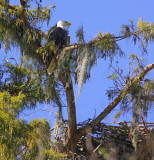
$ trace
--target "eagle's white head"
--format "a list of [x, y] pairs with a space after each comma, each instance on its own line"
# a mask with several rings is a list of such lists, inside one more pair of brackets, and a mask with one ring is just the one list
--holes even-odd
[[63, 29], [67, 30], [68, 28], [71, 24], [70, 22], [63, 20], [61, 20], [57, 22], [57, 27], [61, 27]]

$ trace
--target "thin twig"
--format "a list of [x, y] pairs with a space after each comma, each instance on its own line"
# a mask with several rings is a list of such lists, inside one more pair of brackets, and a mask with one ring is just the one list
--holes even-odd
[[33, 112], [27, 114], [23, 114], [27, 116], [28, 116], [37, 112], [42, 111], [48, 112], [56, 114], [57, 113], [50, 110], [40, 109], [38, 110], [37, 110]]

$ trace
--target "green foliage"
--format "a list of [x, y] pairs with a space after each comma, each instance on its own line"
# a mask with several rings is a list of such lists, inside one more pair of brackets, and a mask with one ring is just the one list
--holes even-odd
[[30, 154], [26, 155], [26, 158], [29, 159], [33, 159], [33, 157], [35, 157], [39, 156], [39, 155], [41, 151], [41, 150], [45, 149], [49, 149], [50, 147], [50, 133], [49, 128], [50, 130], [49, 124], [46, 120], [42, 119], [44, 120], [35, 119], [33, 120], [29, 123], [30, 130], [26, 133], [28, 134], [28, 138], [26, 144], [27, 142], [26, 146], [27, 144], [29, 151]]
[[46, 7], [42, 7], [38, 6], [33, 10], [28, 11], [26, 12], [26, 16], [31, 20], [31, 24], [32, 22], [34, 26], [35, 25], [40, 22], [41, 22], [43, 25], [44, 21], [48, 21], [46, 22], [49, 23], [50, 19], [51, 12], [50, 14], [51, 10], [51, 8], [52, 8], [56, 7], [53, 5], [51, 6], [48, 7], [50, 8]]
[[[121, 31], [122, 35], [126, 36], [127, 37], [131, 35], [133, 31], [134, 32], [135, 32], [136, 28], [136, 27], [132, 19], [130, 19], [129, 22], [130, 23], [126, 25], [122, 25]], [[135, 34], [133, 35], [134, 37], [133, 38], [135, 43], [136, 41], [136, 35]]]
[[144, 22], [142, 19], [138, 21], [138, 30], [141, 30], [142, 31], [140, 35], [140, 38], [142, 36], [144, 40], [143, 44], [144, 42], [147, 46], [148, 45], [148, 41], [154, 41], [154, 24], [148, 22]]
[[129, 25], [123, 25], [121, 31], [122, 35], [125, 37], [130, 37], [130, 34], [134, 42], [135, 45], [138, 41], [141, 46], [144, 52], [147, 52], [147, 47], [149, 42], [153, 42], [154, 40], [154, 24], [152, 23], [143, 21], [143, 18], [142, 18], [138, 21], [137, 26], [136, 28], [134, 24], [134, 23], [131, 19]]
[[[114, 100], [112, 99], [117, 96], [117, 95], [121, 93], [121, 92], [124, 88], [126, 86], [128, 77], [123, 75], [123, 69], [122, 69], [118, 67], [116, 68], [111, 65], [110, 67], [113, 68], [114, 72], [109, 76], [107, 77], [113, 81], [114, 87], [110, 88], [112, 89], [107, 90], [106, 94], [108, 95], [108, 99], [110, 100]], [[126, 97], [123, 97], [122, 104], [125, 99], [124, 98]]]
[[51, 150], [50, 141], [50, 128], [49, 124], [45, 119], [41, 120], [37, 119], [33, 120], [28, 124], [24, 121], [16, 118], [16, 110], [22, 102], [21, 94], [17, 97], [14, 97], [5, 92], [2, 93], [0, 93], [0, 131], [1, 129], [0, 138], [0, 159], [8, 160], [13, 160], [17, 158], [17, 157], [21, 159], [38, 159], [36, 158], [43, 159], [53, 159], [53, 158], [57, 160], [61, 159], [65, 156], [64, 154], [60, 154], [55, 151]]
[[57, 153], [56, 151], [52, 150], [44, 150], [41, 152], [41, 156], [43, 160], [44, 159], [47, 160], [45, 159], [52, 160], [63, 160], [67, 155], [63, 153]]
[[6, 112], [10, 111], [9, 112], [12, 116], [16, 117], [20, 110], [21, 112], [23, 104], [23, 102], [25, 97], [26, 96], [20, 93], [19, 94], [18, 96], [12, 96], [6, 92], [2, 92], [1, 94], [0, 92], [1, 97], [0, 98], [0, 103], [1, 109], [5, 108]]
[[45, 96], [46, 92], [43, 80], [44, 75], [43, 70], [35, 70], [35, 67], [33, 63], [30, 63], [23, 58], [20, 65], [11, 63], [6, 61], [1, 71], [1, 75], [0, 106], [0, 132], [1, 130], [0, 137], [0, 159], [8, 159], [13, 160], [20, 157], [20, 159], [37, 159], [40, 155], [41, 150], [50, 150], [50, 128], [49, 123], [45, 120], [41, 120], [37, 119], [33, 120], [29, 123], [17, 118], [23, 109], [31, 107], [35, 107], [37, 102], [43, 103], [45, 100]]
[[61, 89], [58, 85], [58, 82], [56, 78], [54, 78], [56, 77], [52, 75], [48, 75], [46, 85], [46, 98], [53, 101], [55, 105], [61, 106], [61, 103], [60, 96], [62, 88]]
[[122, 32], [125, 36], [129, 36], [131, 34], [130, 27], [129, 25], [123, 25], [121, 30], [121, 34]]
[[4, 68], [5, 73], [3, 76], [7, 75], [8, 77], [5, 81], [2, 86], [3, 91], [6, 91], [11, 95], [15, 97], [19, 95], [19, 94], [24, 96], [22, 105], [20, 106], [20, 110], [24, 109], [26, 107], [35, 107], [36, 103], [38, 102], [43, 103], [43, 102], [45, 98], [45, 90], [43, 82], [43, 74], [42, 70], [35, 70], [34, 64], [33, 63], [29, 64], [23, 59], [23, 60], [20, 65], [15, 64], [15, 65], [8, 62], [5, 63], [5, 70]]
[[6, 92], [2, 92], [1, 94], [0, 92], [0, 128], [1, 132], [0, 141], [0, 159], [8, 159], [12, 160], [17, 158], [17, 156], [22, 158], [20, 159], [35, 159], [39, 154], [40, 150], [45, 149], [49, 149], [50, 147], [49, 143], [50, 133], [49, 131], [50, 129], [48, 122], [45, 120], [33, 120], [28, 124], [24, 121], [20, 119], [17, 118], [18, 112], [18, 111], [22, 105], [24, 98], [24, 97], [21, 93], [17, 96], [12, 96]]
[[[39, 26], [41, 21], [42, 25], [45, 21], [49, 22], [51, 13], [51, 8], [54, 8], [54, 5], [48, 7], [43, 7], [39, 4], [38, 3], [37, 8], [31, 10], [31, 6], [27, 4], [29, 2], [26, 2], [25, 9], [23, 10], [23, 6], [13, 5], [14, 9], [8, 9], [6, 4], [6, 12], [3, 7], [4, 6], [0, 6], [0, 39], [2, 43], [5, 50], [6, 50], [7, 52], [11, 45], [20, 47], [21, 51], [24, 55], [28, 55], [32, 58], [36, 59], [42, 62], [42, 61], [36, 52], [36, 51], [40, 46], [41, 48], [42, 41], [43, 39], [42, 34], [38, 26]], [[23, 14], [24, 11], [24, 15]]]
[[93, 40], [100, 40], [98, 41], [94, 44], [96, 48], [97, 54], [98, 52], [98, 57], [106, 59], [106, 58], [110, 58], [110, 60], [113, 60], [114, 56], [118, 54], [120, 55], [118, 56], [123, 56], [124, 54], [124, 53], [120, 48], [113, 37], [114, 37], [114, 35], [110, 33], [103, 34], [101, 31], [96, 38]]
[[117, 75], [113, 73], [110, 78], [112, 79], [110, 80], [115, 80], [119, 77]]
[[141, 58], [137, 58], [139, 57], [135, 54], [131, 54], [130, 56], [130, 60], [131, 60], [129, 64], [129, 75], [130, 73], [129, 77], [133, 78], [135, 76], [141, 71], [142, 71], [144, 67], [143, 60], [145, 59]]
[[78, 43], [84, 43], [85, 41], [85, 39], [84, 35], [83, 26], [81, 26], [76, 32], [76, 37], [78, 41]]
[[102, 154], [104, 159], [108, 159], [109, 158], [109, 154], [106, 148], [105, 147], [101, 147], [99, 150], [100, 154]]

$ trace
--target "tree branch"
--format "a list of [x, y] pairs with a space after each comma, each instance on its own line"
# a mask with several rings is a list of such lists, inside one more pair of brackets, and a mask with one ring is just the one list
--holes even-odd
[[[97, 38], [91, 41], [86, 43], [74, 44], [67, 47], [65, 47], [63, 51], [65, 52], [66, 51], [70, 51], [75, 49], [82, 48], [84, 46], [90, 46], [106, 38], [106, 34], [102, 35], [102, 37], [98, 38]], [[115, 42], [125, 39], [134, 35], [136, 35], [142, 32], [142, 30], [138, 30], [140, 31], [133, 32], [127, 35], [120, 36], [116, 36], [110, 37], [110, 39], [114, 39], [115, 41]]]
[[134, 85], [141, 81], [144, 77], [150, 70], [154, 69], [154, 63], [152, 63], [142, 70], [140, 74], [134, 78], [131, 85], [126, 85], [125, 89], [115, 98], [113, 102], [109, 104], [101, 114], [89, 124], [88, 124], [79, 131], [79, 137], [80, 137], [85, 134], [86, 134], [86, 130], [90, 127], [92, 128], [96, 126], [98, 124], [113, 110], [125, 96], [129, 93], [130, 93], [131, 90]]
[[16, 7], [13, 6], [3, 2], [0, 2], [0, 5], [8, 9], [16, 10]]
[[144, 101], [149, 101], [154, 102], [154, 95], [144, 95], [146, 96], [141, 96], [141, 99], [146, 100]]
[[26, 2], [24, 0], [20, 0], [21, 6], [24, 6]]
[[68, 112], [68, 145], [69, 143], [68, 147], [71, 151], [75, 152], [75, 149], [74, 142], [76, 142], [77, 129], [76, 118], [76, 111], [75, 100], [73, 88], [73, 84], [70, 73], [68, 71], [67, 73], [59, 74], [58, 73], [58, 78], [61, 82], [63, 85], [65, 89], [66, 93], [67, 104]]

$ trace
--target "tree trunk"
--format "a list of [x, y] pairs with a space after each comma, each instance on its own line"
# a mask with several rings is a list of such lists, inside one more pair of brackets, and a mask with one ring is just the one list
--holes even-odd
[[75, 99], [74, 94], [73, 85], [70, 73], [67, 73], [67, 74], [64, 79], [64, 76], [60, 74], [58, 77], [59, 79], [62, 83], [65, 88], [66, 92], [67, 103], [68, 111], [68, 143], [67, 147], [68, 145], [68, 150], [72, 152], [75, 152], [76, 145], [78, 137], [77, 139], [77, 131], [76, 116], [76, 112]]
[[70, 150], [70, 151], [75, 152], [76, 140], [77, 129], [76, 118], [76, 111], [75, 102], [73, 88], [72, 82], [70, 83], [68, 88], [66, 88], [67, 103], [68, 109], [68, 146]]

